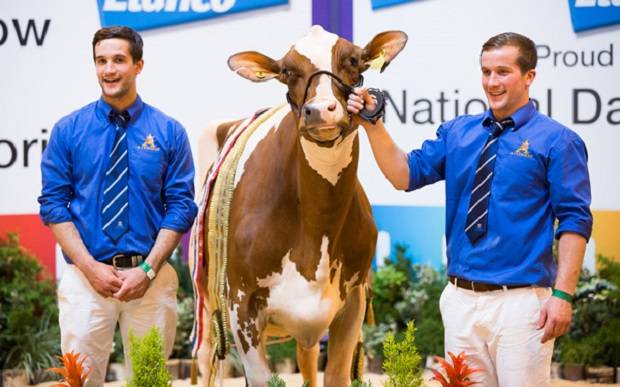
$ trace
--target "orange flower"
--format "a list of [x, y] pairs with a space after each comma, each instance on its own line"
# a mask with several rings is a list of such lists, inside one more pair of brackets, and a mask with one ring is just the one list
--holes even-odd
[[467, 387], [478, 383], [470, 380], [470, 375], [474, 373], [483, 371], [483, 369], [476, 369], [470, 368], [466, 362], [467, 355], [463, 352], [459, 353], [456, 357], [453, 353], [449, 352], [448, 353], [452, 361], [452, 365], [443, 358], [435, 356], [435, 360], [442, 366], [445, 371], [447, 378], [437, 370], [431, 369], [434, 375], [434, 377], [430, 380], [435, 380], [441, 383], [442, 387]]
[[64, 367], [60, 368], [49, 368], [49, 370], [59, 374], [64, 378], [60, 382], [52, 387], [83, 387], [86, 380], [91, 370], [86, 370], [83, 364], [86, 358], [86, 354], [79, 359], [81, 355], [72, 351], [70, 352], [58, 357]]

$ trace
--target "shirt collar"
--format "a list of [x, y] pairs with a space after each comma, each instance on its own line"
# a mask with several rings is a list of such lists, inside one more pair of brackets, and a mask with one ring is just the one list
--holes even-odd
[[[130, 121], [129, 125], [133, 124], [136, 120], [140, 114], [143, 108], [144, 104], [138, 94], [135, 100], [126, 110], [129, 112], [130, 117]], [[97, 102], [96, 110], [100, 118], [105, 122], [109, 122], [108, 115], [112, 109], [113, 110], [112, 106], [105, 101], [102, 96]]]
[[[537, 110], [532, 100], [530, 99], [527, 104], [526, 104], [511, 115], [511, 116], [515, 123], [514, 127], [511, 128], [512, 132], [517, 130], [524, 125], [533, 117]], [[495, 118], [490, 108], [483, 114], [483, 126], [488, 127]]]

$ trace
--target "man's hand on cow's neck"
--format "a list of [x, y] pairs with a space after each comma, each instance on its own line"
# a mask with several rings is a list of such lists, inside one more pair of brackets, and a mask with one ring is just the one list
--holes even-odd
[[121, 271], [118, 272], [119, 276], [123, 282], [121, 288], [112, 296], [121, 301], [130, 301], [134, 299], [140, 298], [144, 295], [150, 284], [150, 281], [142, 268], [138, 267]]

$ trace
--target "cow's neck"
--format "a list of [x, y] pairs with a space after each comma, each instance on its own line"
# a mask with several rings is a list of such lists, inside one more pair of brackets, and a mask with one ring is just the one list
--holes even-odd
[[317, 233], [316, 237], [330, 233], [339, 233], [350, 205], [357, 183], [357, 170], [359, 151], [359, 142], [356, 130], [330, 148], [320, 146], [301, 137], [299, 143], [299, 177], [298, 181], [301, 217], [304, 224], [305, 232]]

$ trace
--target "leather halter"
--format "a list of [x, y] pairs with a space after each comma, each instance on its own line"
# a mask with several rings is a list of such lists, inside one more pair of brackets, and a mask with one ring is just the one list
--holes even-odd
[[[302, 101], [302, 108], [305, 104], [308, 93], [308, 90], [311, 84], [314, 77], [321, 75], [328, 75], [333, 79], [337, 81], [337, 84], [340, 90], [347, 96], [352, 93], [355, 87], [359, 87], [363, 85], [364, 78], [360, 73], [359, 77], [359, 81], [355, 84], [351, 86], [347, 84], [340, 78], [336, 75], [329, 71], [324, 70], [320, 70], [313, 73], [308, 79], [305, 89]], [[300, 115], [300, 107], [297, 106], [291, 98], [289, 93], [287, 91], [286, 96], [287, 102], [289, 103], [293, 111]]]

